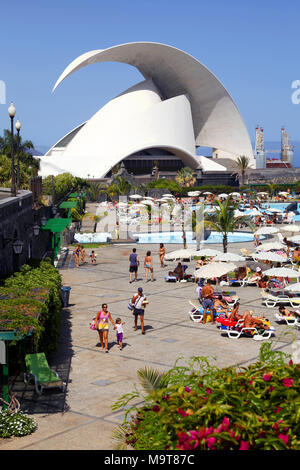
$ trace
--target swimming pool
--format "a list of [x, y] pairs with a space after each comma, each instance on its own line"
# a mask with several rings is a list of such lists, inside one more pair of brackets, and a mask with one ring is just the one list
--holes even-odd
[[[138, 238], [137, 243], [141, 244], [144, 243], [154, 244], [155, 243], [178, 244], [183, 243], [182, 232], [157, 232], [153, 233], [136, 233], [132, 235]], [[228, 235], [228, 243], [247, 242], [251, 242], [254, 240], [254, 236], [252, 233], [244, 232], [234, 232], [229, 234]], [[223, 240], [222, 234], [215, 232], [211, 232], [209, 236], [206, 240], [201, 241], [201, 243], [208, 244], [221, 244]], [[187, 243], [196, 243], [196, 241], [193, 237], [193, 233], [191, 231], [186, 233], [186, 239]], [[260, 236], [261, 239], [266, 237]]]

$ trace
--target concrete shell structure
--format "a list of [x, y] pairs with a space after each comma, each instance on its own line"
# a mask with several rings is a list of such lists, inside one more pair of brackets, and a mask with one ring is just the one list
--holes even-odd
[[87, 174], [102, 178], [115, 165], [128, 156], [143, 149], [152, 148], [166, 149], [182, 159], [184, 163], [192, 168], [199, 167], [199, 161], [195, 156], [196, 145], [216, 148], [230, 153], [234, 157], [240, 155], [247, 155], [255, 167], [250, 139], [246, 127], [238, 110], [232, 99], [223, 86], [210, 71], [197, 60], [188, 54], [173, 47], [156, 43], [138, 42], [115, 46], [104, 50], [91, 51], [80, 56], [69, 65], [58, 79], [52, 91], [68, 76], [83, 67], [97, 62], [116, 61], [135, 66], [146, 79], [132, 87], [105, 105], [91, 119], [74, 129], [47, 152], [41, 163], [42, 174], [55, 174], [66, 171], [86, 178]]

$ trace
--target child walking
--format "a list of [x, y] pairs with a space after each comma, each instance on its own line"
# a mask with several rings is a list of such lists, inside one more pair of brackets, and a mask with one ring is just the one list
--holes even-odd
[[96, 255], [94, 251], [92, 251], [90, 255], [89, 254], [91, 261], [92, 264], [96, 264]]
[[115, 321], [115, 324], [114, 329], [118, 330], [117, 331], [117, 343], [118, 341], [120, 351], [122, 350], [123, 334], [123, 326], [125, 323], [126, 322], [122, 322], [121, 318], [117, 318]]

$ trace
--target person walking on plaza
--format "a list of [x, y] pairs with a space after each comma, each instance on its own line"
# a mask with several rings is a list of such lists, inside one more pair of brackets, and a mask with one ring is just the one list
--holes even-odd
[[151, 251], [147, 251], [147, 253], [145, 257], [144, 264], [145, 269], [146, 273], [146, 283], [148, 280], [148, 271], [150, 271], [151, 279], [151, 281], [154, 281], [153, 263], [152, 260]]
[[129, 283], [133, 282], [132, 281], [132, 274], [134, 273], [135, 278], [135, 282], [137, 282], [137, 277], [139, 262], [139, 258], [136, 252], [136, 248], [133, 248], [132, 252], [129, 257], [130, 264], [129, 271], [130, 275], [129, 276]]
[[123, 330], [123, 326], [125, 323], [126, 322], [122, 322], [121, 318], [117, 318], [115, 322], [114, 330], [115, 328], [117, 331], [117, 342], [119, 346], [120, 351], [122, 350], [123, 336], [124, 331]]
[[102, 350], [104, 349], [104, 344], [105, 346], [105, 352], [108, 353], [108, 340], [109, 326], [108, 319], [112, 323], [115, 328], [115, 323], [112, 318], [110, 312], [108, 311], [108, 307], [106, 303], [102, 304], [102, 310], [99, 311], [96, 316], [96, 321], [97, 329]]
[[79, 261], [81, 249], [80, 244], [77, 244], [75, 250], [74, 249], [75, 263], [75, 267], [79, 267]]
[[160, 243], [159, 254], [161, 266], [161, 268], [164, 268], [165, 267], [164, 262], [164, 258], [166, 251], [163, 243]]
[[144, 310], [148, 302], [144, 294], [143, 293], [143, 289], [139, 286], [137, 294], [134, 295], [131, 301], [132, 307], [133, 305], [134, 323], [134, 329], [136, 332], [137, 328], [137, 323], [138, 317], [140, 317], [141, 327], [141, 331], [143, 335], [145, 334], [144, 327]]
[[213, 303], [213, 297], [214, 291], [210, 280], [207, 280], [207, 284], [203, 286], [203, 287], [201, 291], [201, 297], [202, 305], [204, 309], [203, 318], [203, 323], [206, 324], [207, 310], [210, 310], [212, 322], [213, 324], [215, 323], [214, 319], [214, 315], [215, 311]]
[[85, 250], [84, 245], [81, 245], [81, 251], [80, 249], [81, 257], [81, 262], [84, 263], [85, 263], [85, 257], [86, 253]]

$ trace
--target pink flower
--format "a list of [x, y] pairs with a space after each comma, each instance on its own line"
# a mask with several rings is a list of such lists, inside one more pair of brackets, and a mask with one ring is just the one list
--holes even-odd
[[285, 378], [282, 380], [282, 384], [286, 387], [292, 387], [294, 382], [295, 381], [291, 378]]
[[152, 409], [152, 411], [157, 412], [161, 411], [160, 410], [160, 407], [156, 405], [154, 405]]
[[290, 366], [294, 365], [293, 364], [293, 362], [291, 358], [288, 364]]
[[206, 439], [207, 445], [209, 449], [213, 449], [213, 446], [216, 441], [216, 438], [214, 437], [210, 437]]
[[270, 386], [269, 389], [270, 393], [271, 392], [276, 389], [272, 386]]
[[190, 392], [191, 390], [189, 387], [185, 386], [185, 390], [186, 392]]
[[241, 441], [240, 447], [239, 450], [250, 450], [250, 445], [248, 441]]
[[187, 415], [187, 414], [183, 409], [179, 408], [177, 409], [177, 413], [184, 417], [188, 416]]
[[289, 440], [289, 436], [284, 434], [279, 434], [278, 437], [280, 439], [284, 442], [285, 445], [287, 445]]
[[206, 393], [209, 394], [213, 393], [212, 392], [212, 390], [211, 389], [207, 387], [206, 389]]
[[272, 374], [266, 374], [263, 376], [263, 380], [267, 382], [271, 381], [272, 377]]

